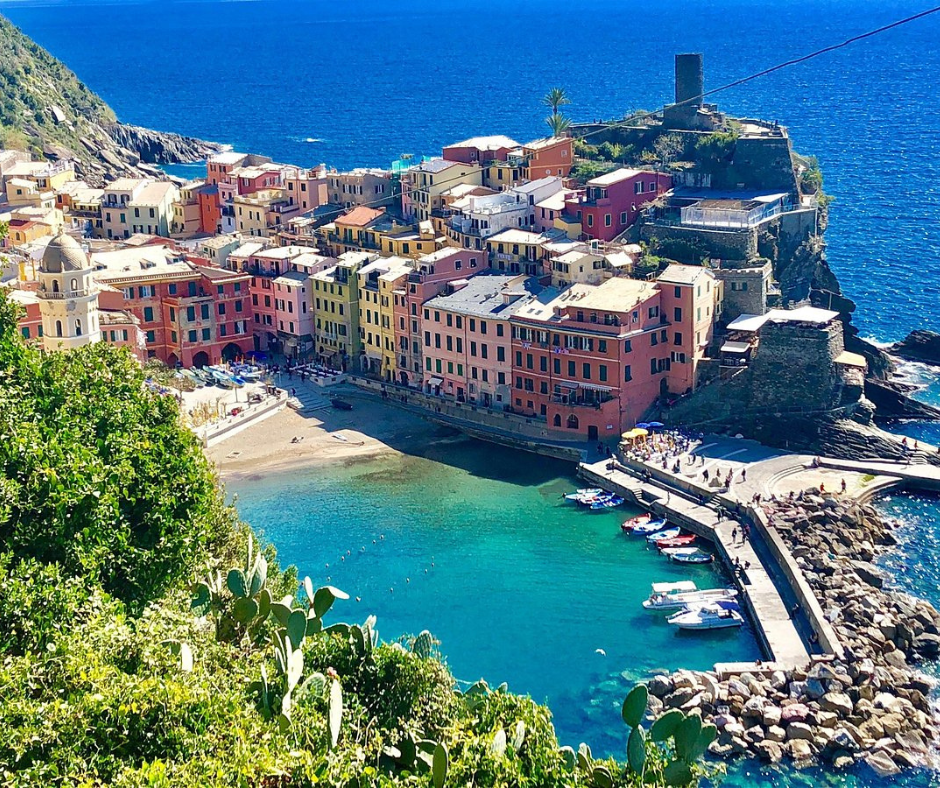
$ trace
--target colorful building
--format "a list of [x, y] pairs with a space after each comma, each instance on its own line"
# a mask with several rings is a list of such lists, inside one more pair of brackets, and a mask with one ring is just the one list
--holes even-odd
[[385, 257], [376, 259], [360, 267], [356, 273], [358, 293], [358, 320], [361, 354], [358, 367], [365, 373], [391, 380], [394, 374], [395, 355], [394, 320], [394, 307], [393, 294], [395, 283], [404, 277], [410, 269], [410, 261], [395, 257]]
[[588, 181], [584, 192], [565, 200], [565, 213], [574, 218], [581, 227], [581, 239], [611, 241], [634, 223], [643, 206], [665, 193], [672, 187], [672, 177], [663, 173], [622, 168]]
[[391, 171], [378, 168], [357, 168], [347, 172], [339, 172], [334, 169], [326, 172], [328, 201], [332, 205], [341, 206], [347, 209], [362, 205], [375, 208], [389, 208], [395, 203], [395, 179]]
[[524, 275], [516, 276], [481, 274], [470, 278], [451, 282], [444, 293], [426, 302], [422, 309], [423, 323], [424, 389], [428, 393], [454, 399], [459, 402], [475, 402], [487, 407], [505, 408], [510, 405], [512, 374], [510, 318], [517, 303], [528, 299], [539, 287], [537, 281]]
[[313, 282], [316, 354], [317, 358], [338, 368], [346, 369], [360, 356], [361, 348], [359, 329], [359, 310], [357, 273], [360, 268], [379, 258], [377, 254], [365, 252], [347, 252], [340, 256], [335, 265], [312, 275]]
[[444, 160], [466, 163], [479, 163], [482, 167], [493, 161], [506, 161], [510, 152], [520, 147], [519, 143], [503, 135], [475, 137], [443, 147], [442, 156]]
[[442, 158], [435, 158], [423, 162], [404, 171], [401, 176], [402, 200], [402, 213], [407, 221], [424, 221], [431, 218], [432, 212], [441, 210], [443, 205], [443, 193], [458, 184], [483, 185], [483, 175], [479, 164], [448, 161]]

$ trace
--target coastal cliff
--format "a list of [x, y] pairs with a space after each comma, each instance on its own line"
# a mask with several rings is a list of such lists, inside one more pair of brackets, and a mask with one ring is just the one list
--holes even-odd
[[77, 175], [95, 186], [119, 176], [154, 174], [152, 165], [197, 161], [223, 149], [221, 145], [183, 136], [122, 124], [108, 105], [85, 85], [70, 69], [24, 34], [5, 18], [0, 17], [0, 147], [30, 150], [35, 157], [53, 160], [70, 159], [75, 160]]

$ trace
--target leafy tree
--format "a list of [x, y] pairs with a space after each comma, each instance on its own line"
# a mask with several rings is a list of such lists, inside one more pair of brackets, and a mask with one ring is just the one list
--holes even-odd
[[558, 115], [560, 106], [572, 104], [564, 88], [556, 87], [550, 89], [548, 93], [541, 99], [542, 104], [550, 108], [552, 115]]
[[673, 133], [659, 136], [655, 141], [653, 145], [654, 152], [661, 165], [664, 167], [677, 159], [683, 153], [684, 147], [684, 143], [680, 135]]
[[68, 575], [83, 577], [123, 600], [141, 604], [190, 574], [234, 532], [235, 513], [224, 506], [207, 461], [195, 436], [180, 425], [176, 400], [146, 391], [141, 369], [131, 354], [100, 342], [71, 352], [46, 354], [22, 343], [16, 324], [17, 307], [0, 294], [0, 542], [17, 557], [60, 564]]

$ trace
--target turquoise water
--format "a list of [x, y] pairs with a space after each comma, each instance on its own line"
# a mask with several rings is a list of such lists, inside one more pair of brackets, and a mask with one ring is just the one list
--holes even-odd
[[645, 540], [621, 535], [619, 525], [630, 511], [591, 513], [562, 501], [562, 494], [578, 486], [571, 464], [548, 460], [464, 439], [426, 447], [424, 457], [403, 456], [230, 483], [242, 515], [274, 542], [283, 561], [293, 563], [319, 583], [328, 580], [353, 597], [333, 610], [342, 620], [355, 621], [377, 614], [379, 633], [386, 641], [427, 628], [441, 641], [441, 651], [458, 679], [508, 683], [511, 689], [550, 704], [561, 742], [574, 745], [587, 740], [596, 751], [624, 752], [620, 706], [628, 688], [654, 671], [682, 667], [706, 669], [718, 661], [759, 658], [759, 650], [750, 630], [682, 634], [639, 606], [653, 582], [693, 578], [702, 588], [723, 583], [712, 567], [681, 568], [646, 548]]

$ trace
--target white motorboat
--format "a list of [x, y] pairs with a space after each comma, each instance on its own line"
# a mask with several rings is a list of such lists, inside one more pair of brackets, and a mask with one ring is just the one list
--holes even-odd
[[688, 607], [695, 607], [721, 601], [733, 601], [737, 595], [737, 591], [733, 589], [723, 589], [719, 588], [683, 592], [661, 593], [654, 593], [642, 603], [644, 608], [651, 611], [678, 610]]
[[682, 629], [695, 630], [707, 630], [739, 627], [743, 625], [743, 616], [736, 610], [713, 603], [678, 612], [667, 619], [668, 623]]
[[651, 583], [651, 594], [681, 593], [697, 591], [697, 587], [694, 581], [688, 580], [684, 581], [668, 582]]
[[600, 488], [583, 488], [564, 495], [565, 500], [580, 503], [591, 503], [600, 496], [604, 496], [606, 491]]

